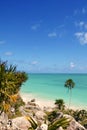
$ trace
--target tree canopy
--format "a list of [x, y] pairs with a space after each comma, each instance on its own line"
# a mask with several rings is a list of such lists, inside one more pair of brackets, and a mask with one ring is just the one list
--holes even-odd
[[74, 88], [75, 84], [73, 80], [72, 79], [68, 79], [68, 81], [67, 79], [64, 85], [66, 87], [69, 89], [70, 89]]

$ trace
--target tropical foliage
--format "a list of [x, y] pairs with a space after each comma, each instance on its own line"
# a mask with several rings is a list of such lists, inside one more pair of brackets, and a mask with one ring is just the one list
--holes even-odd
[[66, 114], [71, 115], [73, 117], [75, 117], [73, 118], [87, 129], [87, 111], [83, 109], [82, 110], [78, 110], [68, 109], [70, 110], [67, 109], [63, 111], [65, 115]]
[[6, 62], [0, 61], [0, 108], [2, 111], [9, 112], [11, 107], [16, 103], [19, 97], [19, 94], [18, 93], [23, 82], [25, 82], [27, 79], [28, 78], [26, 73], [24, 72], [17, 71], [16, 66], [6, 64], [8, 63]]
[[74, 112], [73, 115], [73, 116], [75, 119], [77, 121], [81, 124], [87, 129], [87, 111], [85, 110], [78, 110]]
[[65, 104], [63, 99], [56, 99], [55, 101], [55, 105], [57, 105], [57, 107], [59, 110], [63, 110], [65, 106], [64, 104]]
[[54, 120], [58, 117], [57, 110], [53, 110], [55, 111], [49, 112], [47, 114], [47, 118], [50, 122], [54, 122], [52, 121]]
[[73, 80], [72, 79], [68, 79], [67, 81], [66, 79], [65, 86], [66, 87], [71, 90], [73, 87], [74, 89], [75, 84]]
[[71, 92], [72, 88], [74, 88], [75, 84], [73, 80], [72, 79], [68, 79], [68, 81], [67, 79], [64, 85], [67, 89], [68, 87], [68, 89], [70, 93], [69, 105], [70, 107], [71, 101], [72, 92], [71, 94], [72, 90]]
[[48, 130], [55, 130], [61, 126], [64, 130], [65, 129], [68, 127], [71, 120], [65, 117], [61, 117], [60, 119], [55, 120], [55, 121], [50, 123], [48, 127]]
[[[68, 127], [71, 120], [71, 119], [64, 117], [59, 118], [59, 119], [55, 117], [57, 116], [56, 111], [53, 111], [51, 114], [51, 111], [49, 115], [48, 113], [48, 119], [49, 123], [48, 126], [48, 130], [55, 130], [61, 126], [64, 130]], [[39, 126], [35, 120], [30, 116], [26, 116], [25, 118], [31, 123], [31, 128], [30, 126], [29, 130], [35, 130], [38, 126], [39, 128]], [[50, 118], [51, 116], [51, 120]]]
[[30, 116], [28, 116], [24, 117], [31, 123], [31, 128], [30, 126], [29, 130], [35, 130], [37, 127], [38, 126], [36, 121]]

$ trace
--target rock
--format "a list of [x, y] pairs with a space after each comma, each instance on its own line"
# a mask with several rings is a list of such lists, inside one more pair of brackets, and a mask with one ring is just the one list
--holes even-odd
[[29, 127], [31, 127], [31, 125], [29, 121], [24, 117], [18, 117], [12, 120], [12, 125], [13, 129], [27, 130], [28, 130]]
[[27, 105], [36, 106], [36, 103], [32, 102], [28, 102]]
[[39, 119], [44, 120], [47, 115], [42, 111], [37, 111], [35, 114], [36, 118]]
[[74, 119], [71, 115], [64, 114], [63, 117], [65, 117], [71, 120]]
[[0, 123], [4, 125], [6, 125], [8, 121], [8, 117], [6, 113], [4, 112], [2, 112], [0, 116]]
[[42, 130], [40, 129], [42, 128], [38, 127], [34, 130]]
[[64, 130], [62, 129], [64, 128], [60, 127], [55, 130]]
[[38, 126], [36, 130], [48, 130], [48, 125], [46, 124], [42, 124], [39, 128]]
[[47, 115], [42, 111], [37, 111], [35, 114], [35, 118], [39, 124], [43, 124], [45, 122]]
[[22, 105], [19, 109], [19, 110], [23, 116], [27, 116], [27, 113], [25, 111], [23, 106]]
[[35, 99], [33, 99], [29, 102], [35, 102]]
[[54, 111], [53, 110], [53, 108], [49, 107], [45, 107], [44, 106], [43, 111], [50, 112]]
[[14, 115], [15, 113], [15, 108], [13, 107], [11, 107], [11, 111]]
[[61, 118], [62, 116], [63, 118], [63, 113], [61, 112], [57, 112], [57, 119]]
[[73, 119], [70, 123], [69, 128], [68, 126], [67, 130], [86, 130], [82, 125], [75, 121], [75, 119]]
[[12, 127], [12, 120], [10, 118], [7, 123], [8, 128], [9, 127]]
[[42, 109], [39, 107], [40, 106], [32, 102], [28, 102], [28, 104], [26, 104], [24, 108], [27, 109], [31, 109], [32, 111], [36, 110], [37, 111]]
[[41, 130], [48, 130], [48, 125], [47, 124], [43, 124], [40, 126]]
[[71, 120], [70, 124], [67, 129], [68, 130], [86, 130], [82, 125], [77, 122], [76, 121], [72, 116], [66, 114], [64, 115], [63, 116], [70, 119]]

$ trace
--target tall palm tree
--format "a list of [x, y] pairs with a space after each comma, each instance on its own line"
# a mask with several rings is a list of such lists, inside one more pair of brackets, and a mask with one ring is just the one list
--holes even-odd
[[75, 84], [73, 80], [72, 79], [68, 79], [68, 81], [67, 79], [64, 85], [67, 89], [68, 87], [68, 89], [70, 93], [69, 103], [69, 107], [70, 107], [71, 101], [72, 92], [72, 88], [74, 88]]

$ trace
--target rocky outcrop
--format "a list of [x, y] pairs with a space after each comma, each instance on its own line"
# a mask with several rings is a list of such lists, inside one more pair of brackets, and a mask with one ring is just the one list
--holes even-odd
[[29, 127], [31, 127], [31, 123], [24, 117], [18, 117], [12, 120], [12, 128], [13, 130], [16, 129], [24, 130], [28, 130]]
[[[3, 111], [0, 115], [0, 130], [29, 130], [29, 128], [33, 128], [33, 130], [48, 130], [52, 130], [50, 129], [49, 129], [50, 123], [51, 123], [51, 127], [53, 122], [55, 123], [54, 124], [55, 126], [56, 122], [56, 121], [60, 121], [61, 119], [65, 117], [65, 118], [70, 120], [70, 121], [67, 128], [65, 129], [68, 130], [86, 130], [82, 125], [77, 122], [76, 121], [72, 116], [65, 114], [64, 114], [61, 112], [57, 112], [56, 114], [56, 118], [52, 120], [54, 121], [52, 122], [51, 122], [48, 121], [47, 116], [48, 116], [47, 114], [48, 112], [52, 112], [52, 109], [54, 112], [54, 107], [53, 109], [49, 108], [51, 109], [44, 107], [46, 108], [42, 110], [37, 104], [36, 105], [34, 99], [32, 102], [28, 102], [25, 106], [21, 106], [19, 109], [19, 111], [20, 111], [22, 115], [21, 117], [17, 117], [13, 119], [8, 119], [8, 117]], [[52, 129], [53, 130], [65, 130], [63, 129], [64, 127], [58, 124], [58, 127], [54, 127], [57, 129]]]
[[69, 118], [71, 121], [68, 127], [67, 126], [67, 130], [86, 130], [82, 125], [75, 120], [72, 116], [68, 115], [62, 115], [65, 117]]
[[64, 130], [62, 129], [64, 128], [60, 127], [55, 130]]
[[46, 113], [45, 113], [42, 111], [37, 111], [35, 114], [36, 119], [40, 121], [40, 120], [44, 121], [47, 116]]
[[84, 127], [73, 119], [70, 123], [70, 124], [67, 129], [68, 130], [86, 130]]
[[36, 130], [48, 130], [48, 125], [46, 124], [42, 124], [39, 128], [38, 126]]

